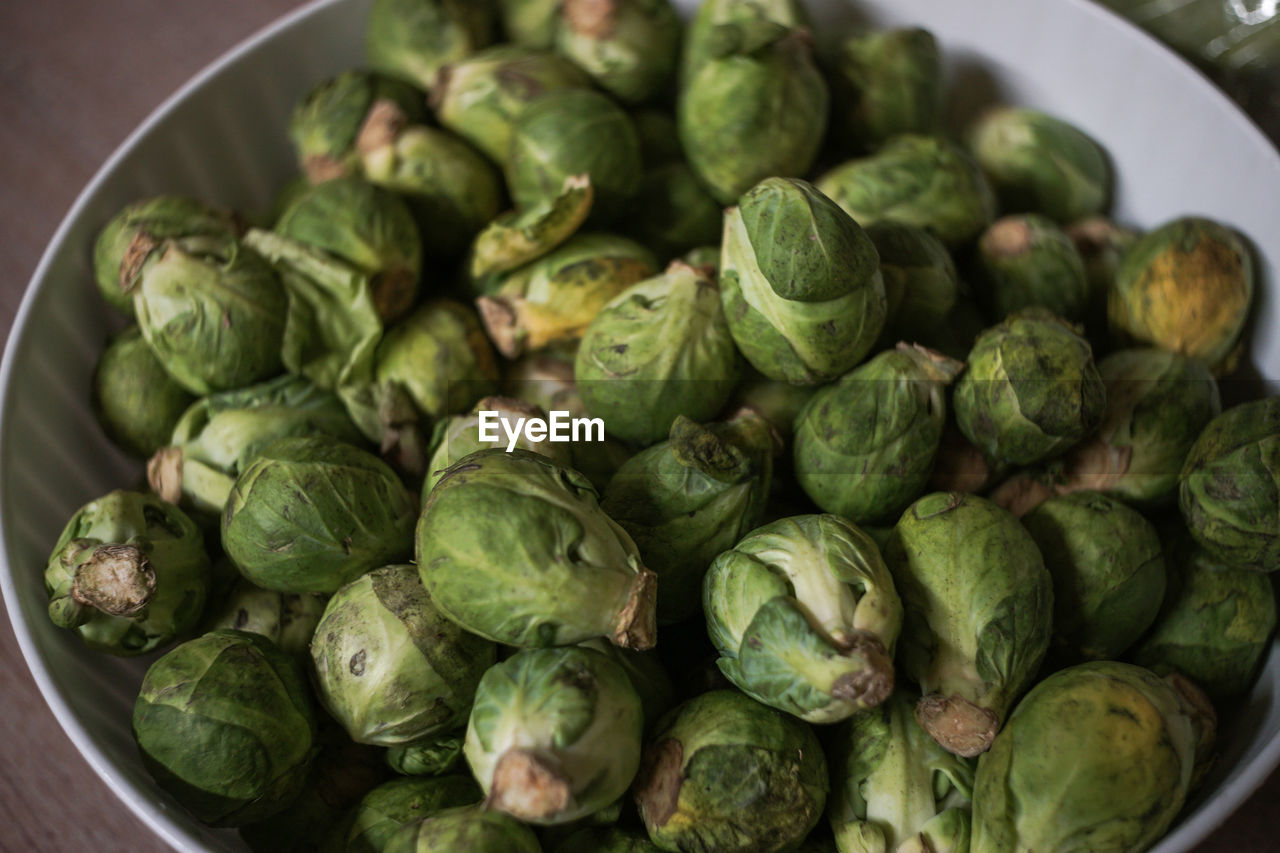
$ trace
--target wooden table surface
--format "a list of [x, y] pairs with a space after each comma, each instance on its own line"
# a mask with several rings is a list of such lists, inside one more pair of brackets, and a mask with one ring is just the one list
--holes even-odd
[[[295, 0], [0, 0], [0, 328], [5, 339], [20, 299], [44, 247], [76, 195], [109, 154], [148, 113], [184, 81], [235, 43], [299, 4]], [[57, 725], [21, 658], [7, 618], [0, 623], [0, 851], [84, 849], [157, 853], [166, 849], [95, 775]], [[1280, 799], [1280, 776], [1275, 774], [1197, 853], [1278, 850], [1276, 804]]]

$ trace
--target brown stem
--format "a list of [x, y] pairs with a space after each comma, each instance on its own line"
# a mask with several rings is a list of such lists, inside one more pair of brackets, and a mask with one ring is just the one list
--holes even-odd
[[652, 648], [656, 642], [656, 606], [657, 574], [642, 567], [631, 583], [626, 603], [617, 616], [611, 641], [620, 647], [640, 651]]
[[137, 547], [130, 545], [110, 544], [96, 547], [90, 556], [76, 566], [71, 592], [72, 598], [78, 602], [95, 608], [110, 615], [126, 617], [137, 615], [149, 604], [155, 593], [156, 579], [154, 570], [146, 557]]
[[644, 752], [634, 786], [636, 801], [645, 822], [660, 827], [664, 826], [677, 810], [682, 781], [683, 748], [679, 741], [668, 739], [655, 744]]
[[993, 711], [982, 708], [955, 694], [945, 698], [935, 693], [921, 697], [916, 707], [917, 721], [934, 740], [950, 752], [963, 757], [974, 757], [988, 750], [999, 727], [999, 719]]
[[152, 252], [158, 245], [158, 241], [150, 235], [143, 231], [139, 231], [134, 236], [127, 247], [120, 264], [118, 283], [121, 290], [125, 293], [131, 293], [135, 288], [142, 267]]
[[837, 679], [831, 691], [833, 698], [871, 708], [880, 704], [888, 698], [894, 688], [894, 672], [893, 661], [879, 638], [869, 632], [856, 631], [841, 646], [841, 650], [846, 656], [862, 658], [867, 664], [856, 673], [848, 673]]
[[148, 461], [146, 469], [148, 482], [151, 488], [162, 500], [175, 505], [179, 504], [182, 494], [183, 450], [176, 445], [160, 448]]
[[498, 759], [485, 805], [502, 811], [523, 820], [536, 821], [553, 818], [567, 810], [572, 802], [572, 792], [568, 780], [552, 762], [532, 752], [519, 749], [509, 749]]
[[475, 301], [483, 323], [496, 348], [506, 357], [510, 359], [517, 358], [523, 351], [523, 341], [519, 338], [518, 313], [508, 300], [500, 297], [492, 297], [482, 296]]

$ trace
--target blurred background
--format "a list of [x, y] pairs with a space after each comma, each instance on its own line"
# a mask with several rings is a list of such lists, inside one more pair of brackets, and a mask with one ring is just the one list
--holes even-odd
[[[158, 105], [191, 76], [238, 42], [302, 3], [297, 0], [220, 0], [215, 4], [183, 0], [0, 0], [0, 341], [5, 340], [28, 281], [47, 242], [78, 193], [114, 149]], [[6, 819], [0, 823], [0, 851], [85, 849], [157, 853], [168, 848], [140, 823], [99, 779], [62, 732], [36, 688], [6, 619], [0, 620], [0, 799]], [[1242, 104], [1273, 140], [1280, 140], [1280, 3], [1275, 0], [1098, 0], [1153, 32], [1199, 66]], [[1280, 777], [1277, 773], [1197, 853], [1276, 850], [1274, 804], [1280, 797]]]

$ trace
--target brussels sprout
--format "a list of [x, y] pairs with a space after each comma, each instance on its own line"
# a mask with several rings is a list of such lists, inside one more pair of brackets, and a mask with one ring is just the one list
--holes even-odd
[[713, 243], [720, 239], [722, 227], [722, 209], [698, 181], [690, 167], [682, 161], [650, 168], [643, 176], [637, 193], [628, 206], [628, 212], [621, 224], [623, 229], [651, 248], [662, 259], [672, 259], [700, 245]]
[[457, 774], [434, 778], [393, 779], [365, 794], [330, 844], [335, 853], [378, 853], [386, 849], [391, 838], [402, 828], [443, 811], [477, 804], [482, 798], [482, 791], [468, 775]]
[[313, 88], [295, 108], [290, 119], [289, 134], [301, 168], [311, 182], [316, 184], [341, 176], [360, 172], [360, 152], [371, 144], [383, 144], [397, 135], [406, 125], [420, 123], [427, 118], [422, 95], [410, 85], [383, 75], [361, 70], [349, 70], [325, 81]]
[[859, 149], [875, 149], [895, 136], [908, 133], [927, 134], [937, 130], [942, 113], [943, 85], [941, 64], [937, 42], [931, 32], [921, 28], [911, 28], [862, 33], [847, 38], [841, 44], [833, 75], [834, 122]]
[[565, 467], [571, 467], [571, 452], [564, 444], [553, 443], [549, 435], [540, 440], [533, 439], [522, 429], [524, 420], [546, 419], [546, 412], [536, 406], [506, 397], [486, 397], [479, 401], [469, 414], [452, 416], [438, 422], [431, 443], [431, 456], [427, 468], [427, 478], [423, 487], [423, 501], [447, 469], [463, 457], [482, 449], [519, 447], [545, 456]]
[[856, 365], [871, 350], [883, 326], [887, 308], [876, 248], [859, 226], [813, 186], [797, 179], [767, 178], [743, 195], [737, 207], [725, 213], [721, 268], [722, 300], [734, 341], [750, 363], [767, 377], [799, 383], [812, 383], [834, 378]]
[[1082, 491], [1046, 500], [1021, 519], [1039, 548], [1054, 582], [1053, 639], [1073, 657], [1085, 659], [1116, 659], [1152, 625], [1165, 592], [1166, 579], [1160, 539], [1154, 527], [1141, 514], [1110, 497], [1094, 492]]
[[[762, 4], [739, 4], [739, 16], [755, 14], [757, 19], [717, 27], [713, 35], [715, 45], [700, 68], [686, 76], [676, 105], [679, 136], [691, 166], [719, 203], [730, 204], [755, 184], [771, 176], [799, 176], [809, 171], [827, 127], [829, 97], [825, 81], [815, 66], [811, 36], [805, 29], [791, 29], [768, 22]], [[685, 61], [695, 51], [692, 31]]]
[[485, 806], [534, 824], [559, 824], [575, 820], [609, 805], [627, 791], [640, 760], [643, 719], [640, 700], [623, 669], [600, 652], [578, 647], [524, 650], [491, 668], [481, 679], [467, 729], [465, 753], [469, 766], [486, 793]]
[[432, 95], [432, 105], [441, 124], [468, 141], [500, 166], [506, 167], [511, 153], [513, 124], [528, 104], [549, 92], [590, 86], [589, 78], [576, 66], [564, 58], [538, 50], [512, 45], [502, 45], [484, 50], [442, 69]]
[[960, 287], [955, 265], [945, 246], [930, 233], [917, 227], [884, 221], [865, 229], [878, 254], [887, 304], [887, 319], [881, 339], [889, 343], [900, 341], [927, 343], [938, 335], [958, 301]]
[[554, 853], [660, 853], [661, 849], [650, 841], [646, 835], [633, 830], [616, 827], [587, 827], [574, 833], [554, 848]]
[[329, 252], [354, 266], [368, 277], [379, 316], [392, 321], [407, 311], [415, 299], [422, 267], [421, 244], [417, 227], [408, 208], [399, 197], [357, 178], [339, 178], [316, 185], [298, 195], [276, 220], [274, 230], [283, 237]]
[[730, 681], [758, 701], [816, 723], [834, 722], [881, 703], [892, 692], [894, 680], [892, 653], [902, 622], [902, 608], [878, 548], [867, 535], [845, 519], [833, 515], [807, 515], [779, 520], [759, 528], [715, 559], [707, 572], [702, 596], [709, 636], [721, 655], [717, 665]]
[[760, 523], [770, 486], [774, 440], [768, 423], [753, 411], [744, 409], [725, 422], [701, 426], [679, 414], [673, 422], [668, 440], [640, 452], [618, 468], [603, 494], [601, 508], [633, 538], [647, 566], [658, 574], [658, 618], [664, 624], [695, 616], [700, 606], [703, 574], [712, 560]]
[[668, 0], [564, 0], [560, 6], [555, 38], [556, 51], [586, 71], [599, 86], [624, 103], [636, 103], [650, 101], [663, 95], [673, 82], [682, 33], [682, 24], [679, 16]]
[[290, 372], [306, 377], [322, 389], [333, 390], [366, 382], [371, 378], [373, 350], [382, 334], [383, 325], [369, 277], [349, 263], [323, 251], [268, 231], [252, 228], [245, 236], [245, 244], [269, 259], [281, 276], [288, 298], [279, 358]]
[[272, 641], [280, 650], [295, 658], [306, 659], [309, 645], [326, 606], [326, 599], [321, 595], [283, 593], [259, 588], [244, 578], [240, 578], [223, 601], [204, 620], [205, 630], [229, 629], [261, 635]]
[[377, 381], [381, 384], [396, 384], [402, 387], [421, 411], [432, 418], [465, 411], [477, 400], [496, 391], [498, 376], [497, 360], [474, 312], [462, 304], [445, 300], [437, 300], [423, 305], [387, 332], [377, 349]]
[[932, 853], [963, 853], [968, 850], [970, 830], [969, 802], [973, 795], [974, 763], [946, 752], [927, 735], [914, 718], [915, 697], [898, 691], [874, 711], [856, 715], [840, 725], [833, 734], [831, 803], [827, 813], [839, 853], [871, 853], [875, 851], [928, 851]]
[[125, 207], [105, 225], [95, 241], [93, 257], [94, 277], [100, 291], [108, 304], [125, 315], [134, 316], [134, 300], [129, 291], [143, 264], [156, 244], [168, 240], [196, 237], [234, 238], [239, 231], [234, 215], [190, 199], [174, 196], [160, 196], [135, 202]]
[[1246, 692], [1251, 686], [1276, 625], [1276, 602], [1268, 577], [1257, 572], [1232, 568], [1219, 562], [1184, 536], [1174, 538], [1168, 550], [1169, 586], [1152, 628], [1129, 653], [1129, 660], [1162, 675], [1177, 671], [1187, 675], [1216, 699], [1228, 699]]
[[571, 237], [586, 219], [594, 199], [594, 191], [588, 175], [579, 175], [566, 178], [559, 195], [525, 210], [508, 212], [489, 223], [477, 237], [471, 249], [470, 274], [473, 281], [514, 269], [541, 257]]
[[507, 39], [520, 46], [544, 50], [549, 50], [553, 47], [558, 19], [557, 15], [561, 0], [497, 0], [498, 11]]
[[466, 629], [499, 642], [526, 647], [572, 644], [595, 636], [607, 636], [617, 645], [641, 650], [654, 645], [655, 575], [643, 566], [629, 536], [599, 508], [596, 491], [583, 476], [537, 454], [518, 449], [510, 452], [489, 450], [471, 454], [449, 468], [428, 497], [417, 528], [417, 561], [424, 583], [438, 607]]
[[650, 250], [627, 238], [598, 233], [577, 235], [542, 257], [501, 277], [476, 301], [489, 336], [503, 355], [512, 359], [526, 352], [557, 346], [572, 349], [602, 307], [634, 284], [657, 274], [657, 263]]
[[950, 248], [954, 248], [977, 236], [994, 216], [994, 202], [991, 190], [979, 168], [963, 150], [941, 137], [906, 134], [894, 138], [873, 155], [836, 166], [817, 180], [817, 188], [828, 196], [865, 228], [884, 220], [917, 226], [929, 231]]
[[846, 517], [857, 523], [892, 523], [926, 487], [946, 419], [945, 388], [964, 366], [924, 347], [899, 344], [816, 392], [795, 421], [794, 462], [797, 479], [807, 495], [825, 511]]
[[219, 629], [176, 647], [149, 666], [133, 711], [132, 728], [145, 766], [158, 785], [201, 821], [214, 826], [236, 826], [263, 820], [287, 806], [303, 790], [315, 752], [316, 719], [304, 677], [296, 662], [260, 635]]
[[1036, 686], [1016, 708], [1003, 732], [979, 762], [974, 788], [972, 850], [984, 852], [1071, 849], [1144, 851], [1164, 834], [1183, 805], [1192, 772], [1195, 742], [1191, 721], [1174, 691], [1151, 672], [1128, 664], [1095, 661], [1057, 672]]
[[416, 501], [386, 465], [371, 454], [327, 436], [283, 438], [269, 445], [240, 473], [227, 502], [222, 521], [223, 548], [244, 576], [262, 588], [286, 592], [315, 592], [330, 593], [373, 568], [407, 557], [412, 548], [412, 530], [416, 515]]
[[1066, 319], [1077, 321], [1085, 320], [1090, 298], [1089, 283], [1084, 263], [1071, 238], [1051, 220], [1038, 214], [1005, 216], [988, 227], [979, 239], [975, 256], [976, 282], [992, 316], [1001, 319], [1018, 310], [1034, 306], [1041, 306]]
[[1234, 353], [1247, 320], [1256, 284], [1252, 259], [1242, 239], [1225, 227], [1208, 219], [1182, 218], [1168, 223], [1139, 238], [1125, 254], [1109, 295], [1108, 314], [1112, 332], [1202, 360], [1221, 374], [1234, 367]]
[[661, 848], [751, 853], [770, 853], [794, 848], [820, 820], [828, 793], [827, 765], [819, 742], [806, 724], [733, 691], [715, 691], [693, 698], [667, 716], [643, 756], [635, 787], [635, 798], [651, 840]]
[[155, 650], [194, 628], [207, 598], [211, 576], [210, 564], [199, 528], [178, 509], [151, 495], [118, 489], [81, 507], [68, 521], [47, 562], [44, 574], [50, 619], [59, 627], [75, 629], [89, 648], [121, 655], [140, 654]]
[[464, 743], [463, 732], [456, 731], [434, 736], [407, 746], [392, 747], [386, 751], [386, 763], [395, 772], [404, 775], [438, 777], [452, 772], [462, 760]]
[[1057, 455], [1089, 435], [1100, 424], [1106, 406], [1106, 389], [1094, 363], [1089, 343], [1070, 325], [1041, 307], [1019, 310], [980, 335], [969, 355], [968, 368], [957, 384], [953, 400], [958, 426], [966, 437], [994, 461], [1026, 465]]
[[893, 531], [884, 553], [905, 610], [900, 662], [905, 672], [925, 690], [915, 714], [922, 727], [948, 751], [970, 758], [988, 749], [1008, 709], [1031, 683], [1049, 646], [1054, 584], [1034, 540], [1010, 513], [983, 498], [956, 492], [927, 494], [907, 509]]
[[1199, 361], [1168, 351], [1153, 348], [1117, 351], [1098, 362], [1098, 371], [1106, 386], [1106, 408], [1098, 431], [1069, 453], [1062, 465], [1063, 488], [1092, 488], [1142, 507], [1168, 503], [1176, 491], [1178, 475], [1196, 438], [1221, 410], [1219, 389], [1210, 371]]
[[606, 96], [587, 89], [564, 89], [549, 92], [527, 106], [515, 119], [512, 125], [510, 155], [505, 164], [508, 185], [513, 199], [519, 207], [530, 207], [550, 200], [560, 193], [566, 179], [577, 174], [587, 174], [594, 190], [594, 201], [589, 218], [598, 224], [615, 219], [639, 187], [642, 167], [638, 137], [628, 115]]
[[429, 817], [406, 825], [390, 838], [383, 849], [384, 853], [450, 853], [455, 850], [470, 853], [540, 853], [541, 847], [534, 832], [528, 827], [503, 813], [472, 806], [445, 809]]
[[578, 350], [574, 366], [577, 386], [588, 413], [603, 420], [606, 431], [624, 440], [649, 444], [667, 435], [677, 414], [699, 421], [711, 419], [724, 405], [738, 379], [738, 358], [715, 283], [682, 262], [674, 261], [663, 275], [635, 284], [608, 303], [591, 322]]
[[227, 235], [196, 236], [156, 241], [143, 231], [130, 245], [130, 254], [137, 252], [136, 272], [126, 287], [134, 302], [134, 309], [142, 335], [170, 376], [190, 393], [201, 394], [234, 388], [270, 377], [282, 370], [281, 348], [285, 333], [286, 292], [271, 266], [254, 251]]
[[1003, 210], [1008, 213], [1025, 212], [1043, 213], [1057, 222], [1066, 223], [1102, 212], [1108, 203], [1112, 180], [1106, 154], [1096, 142], [1081, 130], [1058, 118], [1030, 109], [999, 106], [986, 112], [968, 131], [968, 145], [982, 169], [990, 176]]
[[286, 375], [250, 387], [208, 395], [187, 409], [166, 440], [168, 444], [157, 451], [147, 465], [150, 488], [165, 500], [206, 513], [221, 514], [237, 476], [266, 446], [279, 438], [322, 434], [353, 443], [361, 440], [340, 399], [300, 377]]
[[1280, 568], [1280, 396], [1236, 405], [1213, 419], [1190, 448], [1179, 476], [1179, 507], [1190, 532], [1210, 556], [1229, 567], [1267, 572]]
[[400, 194], [407, 202], [418, 222], [423, 248], [427, 255], [449, 257], [462, 253], [470, 241], [502, 208], [504, 195], [500, 176], [494, 167], [468, 143], [446, 131], [422, 125], [413, 125], [394, 135], [370, 144], [361, 152], [363, 173], [368, 180]]
[[344, 586], [330, 599], [309, 647], [320, 701], [356, 742], [385, 746], [405, 746], [459, 726], [467, 715], [479, 678], [495, 658], [493, 644], [467, 633], [444, 617], [423, 587], [415, 565], [396, 565], [376, 569]]
[[365, 54], [371, 67], [378, 71], [400, 78], [425, 90], [429, 90], [437, 83], [437, 75], [442, 67], [467, 57], [493, 40], [495, 14], [491, 0], [374, 0], [367, 17], [365, 35]]
[[97, 360], [92, 381], [92, 404], [100, 425], [115, 444], [134, 456], [147, 457], [166, 444], [175, 424], [195, 398], [171, 378], [146, 342], [137, 326], [131, 326], [112, 338]]

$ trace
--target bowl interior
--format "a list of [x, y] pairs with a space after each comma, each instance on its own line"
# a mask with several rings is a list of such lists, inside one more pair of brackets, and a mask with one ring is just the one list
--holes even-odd
[[[0, 376], [0, 534], [5, 564], [0, 581], [16, 633], [40, 688], [63, 726], [97, 772], [157, 833], [182, 850], [244, 850], [234, 832], [203, 828], [154, 787], [139, 761], [127, 721], [149, 658], [126, 660], [87, 653], [73, 634], [55, 628], [47, 618], [42, 572], [50, 547], [73, 510], [94, 497], [140, 478], [140, 465], [122, 456], [102, 435], [88, 406], [89, 377], [106, 336], [118, 326], [93, 288], [90, 252], [98, 228], [125, 203], [160, 192], [187, 194], [241, 210], [264, 210], [295, 168], [285, 132], [291, 107], [317, 81], [362, 62], [362, 28], [370, 0], [331, 0], [310, 5], [238, 47], [167, 101], [107, 162], [67, 215], [38, 268], [15, 322]], [[950, 0], [810, 1], [819, 32], [840, 32], [857, 23], [926, 26], [937, 35], [948, 58], [957, 121], [995, 100], [1038, 106], [1077, 124], [1105, 144], [1118, 173], [1114, 213], [1121, 220], [1148, 227], [1183, 213], [1200, 213], [1230, 224], [1255, 242], [1262, 279], [1252, 347], [1254, 364], [1274, 389], [1280, 379], [1280, 335], [1275, 335], [1274, 267], [1265, 257], [1280, 250], [1267, 243], [1280, 219], [1280, 157], [1249, 121], [1198, 73], [1134, 28], [1084, 0]], [[1280, 760], [1280, 656], [1272, 652], [1253, 692], [1225, 716], [1218, 767], [1175, 831], [1154, 849], [1162, 853], [1188, 850], [1238, 805]], [[676, 0], [688, 12], [694, 0]]]

